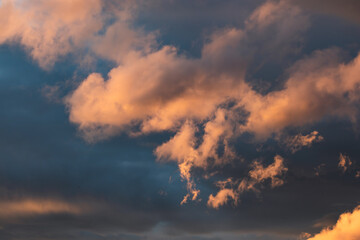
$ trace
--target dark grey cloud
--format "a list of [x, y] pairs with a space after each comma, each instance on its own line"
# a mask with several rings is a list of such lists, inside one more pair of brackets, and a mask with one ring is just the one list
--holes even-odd
[[289, 0], [307, 9], [320, 12], [327, 14], [333, 14], [333, 15], [347, 19], [356, 23], [360, 23], [360, 17], [358, 13], [359, 13], [360, 9], [360, 2], [356, 0]]

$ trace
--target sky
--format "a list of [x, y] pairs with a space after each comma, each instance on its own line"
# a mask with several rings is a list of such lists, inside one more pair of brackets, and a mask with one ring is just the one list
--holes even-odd
[[360, 240], [360, 43], [360, 2], [355, 0], [5, 0], [0, 0], [0, 240], [262, 240]]

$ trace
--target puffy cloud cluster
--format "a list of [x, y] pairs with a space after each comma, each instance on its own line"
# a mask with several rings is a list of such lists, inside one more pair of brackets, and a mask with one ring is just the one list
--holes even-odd
[[[294, 36], [300, 37], [304, 27], [298, 23], [308, 21], [298, 9], [281, 1], [277, 3], [270, 2], [260, 6], [248, 20], [244, 29], [230, 28], [218, 31], [211, 35], [209, 41], [203, 46], [201, 59], [190, 59], [178, 54], [175, 48], [170, 46], [165, 46], [146, 55], [132, 55], [127, 57], [122, 64], [112, 70], [106, 80], [98, 74], [92, 74], [66, 99], [70, 112], [70, 120], [79, 125], [88, 140], [92, 140], [116, 133], [115, 129], [123, 131], [133, 126], [139, 126], [142, 133], [153, 131], [172, 130], [179, 128], [185, 120], [203, 121], [211, 117], [220, 105], [226, 102], [234, 100], [247, 99], [258, 97], [244, 81], [246, 66], [257, 51], [261, 52], [271, 49], [276, 46], [293, 46]], [[254, 41], [264, 38], [263, 29], [270, 30], [274, 28], [281, 29], [275, 37], [264, 44], [264, 48], [259, 48], [252, 46]], [[275, 18], [265, 16], [272, 14], [279, 16]], [[283, 19], [288, 19], [285, 26]], [[238, 105], [244, 105], [243, 100]]]
[[[275, 155], [273, 163], [265, 167], [263, 165], [256, 161], [253, 164], [253, 169], [249, 171], [249, 175], [248, 178], [244, 178], [240, 183], [234, 183], [230, 178], [226, 181], [221, 181], [216, 184], [221, 189], [215, 196], [211, 194], [209, 197], [207, 204], [210, 207], [214, 208], [218, 208], [223, 205], [230, 200], [232, 199], [236, 205], [238, 203], [240, 194], [246, 191], [258, 191], [258, 185], [269, 179], [272, 188], [280, 186], [284, 184], [284, 182], [281, 177], [288, 169], [284, 165], [284, 160], [280, 155]], [[225, 187], [229, 184], [231, 188]], [[234, 185], [237, 185], [237, 187], [233, 188]]]
[[[190, 198], [194, 200], [198, 198], [199, 191], [191, 178], [191, 170], [195, 167], [206, 168], [227, 163], [234, 158], [230, 143], [232, 139], [246, 132], [253, 134], [257, 140], [263, 140], [281, 132], [285, 127], [300, 126], [318, 121], [328, 116], [333, 116], [355, 120], [358, 108], [359, 90], [360, 56], [348, 63], [342, 63], [340, 50], [334, 49], [319, 51], [299, 61], [288, 70], [288, 78], [285, 83], [283, 89], [270, 92], [264, 95], [257, 92], [244, 80], [247, 65], [257, 52], [265, 53], [274, 47], [284, 49], [288, 53], [301, 38], [301, 33], [306, 29], [307, 19], [297, 7], [291, 5], [286, 1], [268, 1], [255, 10], [245, 23], [244, 29], [230, 28], [215, 32], [204, 46], [201, 57], [197, 59], [190, 58], [180, 55], [174, 47], [168, 45], [145, 54], [133, 53], [124, 58], [123, 63], [111, 70], [106, 80], [98, 73], [90, 74], [66, 100], [70, 114], [70, 121], [78, 125], [80, 130], [88, 141], [94, 141], [114, 135], [122, 131], [135, 135], [158, 131], [170, 130], [176, 132], [174, 137], [156, 149], [155, 153], [158, 158], [176, 161], [179, 166], [181, 177], [187, 181], [188, 194], [183, 202]], [[309, 135], [295, 137], [289, 147], [293, 151], [323, 139], [314, 132]], [[252, 47], [253, 42], [261, 41], [275, 29], [275, 36], [264, 43], [259, 49]], [[235, 196], [229, 191], [222, 191], [222, 196]], [[219, 150], [222, 146], [225, 150], [219, 155]], [[273, 184], [278, 184], [275, 177]]]
[[42, 0], [27, 1], [7, 0], [3, 0], [0, 6], [0, 23], [2, 27], [0, 35], [0, 44], [17, 42], [24, 46], [30, 53], [33, 58], [44, 68], [49, 68], [55, 63], [58, 58], [74, 52], [85, 53], [89, 52], [105, 58], [116, 61], [120, 61], [123, 55], [127, 54], [134, 48], [145, 49], [152, 43], [153, 35], [146, 36], [141, 30], [137, 31], [131, 29], [128, 21], [131, 15], [132, 5], [125, 1], [120, 1], [116, 6], [109, 1], [95, 0], [54, 0], [50, 1]]
[[[358, 82], [356, 76], [359, 71], [359, 56], [347, 64], [342, 63], [339, 58], [340, 52], [335, 49], [319, 51], [295, 64], [289, 71], [289, 77], [282, 90], [271, 92], [265, 95], [260, 94], [253, 90], [244, 80], [245, 67], [247, 59], [241, 56], [242, 46], [249, 37], [248, 33], [254, 29], [253, 24], [255, 18], [260, 24], [262, 19], [270, 20], [264, 17], [265, 13], [257, 13], [268, 5], [261, 7], [252, 15], [245, 31], [238, 29], [228, 29], [214, 34], [209, 42], [203, 47], [202, 59], [191, 59], [178, 55], [174, 47], [167, 46], [144, 56], [135, 54], [125, 59], [123, 64], [111, 71], [107, 80], [98, 74], [92, 74], [66, 99], [70, 112], [70, 120], [79, 125], [81, 129], [89, 140], [104, 137], [113, 134], [120, 130], [127, 130], [133, 126], [139, 126], [141, 133], [153, 131], [170, 130], [177, 129], [186, 120], [203, 121], [212, 116], [220, 105], [233, 99], [237, 105], [229, 110], [241, 108], [245, 109], [249, 114], [246, 124], [240, 127], [239, 132], [252, 132], [259, 138], [266, 138], [288, 126], [299, 126], [320, 120], [325, 116], [333, 115], [355, 119], [357, 110], [356, 105], [358, 98]], [[280, 2], [276, 7], [281, 8], [284, 3]]]
[[341, 63], [339, 60], [340, 53], [335, 48], [322, 51], [317, 51], [311, 56], [299, 61], [290, 70], [290, 75], [283, 90], [271, 92], [264, 96], [259, 94], [250, 94], [243, 99], [244, 106], [250, 113], [247, 123], [243, 129], [257, 134], [259, 138], [266, 138], [272, 133], [281, 131], [284, 127], [291, 126], [300, 126], [318, 121], [327, 116], [335, 116], [343, 118], [347, 118], [355, 121], [358, 111], [357, 104], [359, 100], [359, 80], [356, 76], [360, 71], [360, 55], [347, 64]]
[[336, 240], [340, 239], [345, 240], [355, 240], [360, 238], [360, 209], [358, 205], [357, 209], [356, 207], [353, 212], [345, 213], [341, 215], [340, 216], [336, 224], [331, 228], [327, 228], [323, 229], [320, 233], [310, 238], [307, 239], [310, 240]]
[[[101, 0], [51, 1], [38, 0], [30, 1], [5, 0], [0, 7], [0, 22], [5, 26], [0, 35], [0, 43], [16, 41], [22, 44], [43, 67], [49, 67], [60, 57], [79, 49], [90, 54], [115, 61], [119, 64], [105, 77], [98, 73], [91, 73], [65, 100], [70, 114], [70, 121], [76, 124], [86, 140], [92, 142], [125, 132], [133, 136], [162, 131], [172, 131], [176, 134], [167, 142], [156, 148], [155, 153], [158, 159], [176, 161], [180, 170], [181, 177], [187, 181], [188, 194], [183, 202], [190, 198], [196, 200], [200, 194], [190, 174], [193, 168], [205, 169], [226, 164], [236, 158], [231, 146], [232, 140], [245, 133], [251, 133], [259, 142], [279, 133], [285, 128], [310, 124], [329, 116], [345, 118], [355, 121], [358, 113], [359, 91], [360, 55], [347, 64], [342, 61], [340, 51], [335, 49], [319, 51], [299, 61], [288, 70], [286, 80], [282, 89], [262, 94], [253, 89], [245, 79], [247, 67], [261, 55], [265, 61], [277, 59], [297, 51], [302, 41], [302, 35], [309, 25], [308, 18], [297, 6], [286, 0], [267, 1], [256, 9], [245, 22], [243, 28], [230, 27], [216, 31], [209, 37], [203, 47], [199, 58], [190, 58], [180, 54], [174, 46], [157, 47], [153, 33], [148, 33], [131, 27], [133, 3], [122, 1], [120, 5]], [[298, 135], [289, 141], [288, 147], [294, 152], [303, 147], [322, 140], [316, 131], [306, 136]], [[250, 174], [251, 181], [260, 182], [270, 177], [273, 187], [283, 183], [272, 174], [272, 170], [258, 165]], [[224, 189], [219, 196], [235, 198], [236, 194]], [[275, 158], [274, 169], [283, 166]]]

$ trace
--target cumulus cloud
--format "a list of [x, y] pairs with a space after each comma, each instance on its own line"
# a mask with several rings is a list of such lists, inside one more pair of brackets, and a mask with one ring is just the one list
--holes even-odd
[[[189, 194], [185, 196], [184, 203], [189, 199], [198, 199], [199, 191], [191, 177], [191, 171], [195, 166], [205, 169], [211, 166], [225, 164], [235, 158], [229, 142], [244, 133], [248, 132], [254, 135], [256, 140], [261, 141], [281, 132], [286, 127], [301, 126], [315, 122], [329, 116], [333, 116], [355, 120], [357, 112], [359, 81], [357, 77], [360, 71], [360, 55], [348, 63], [342, 63], [340, 50], [334, 49], [318, 51], [299, 61], [288, 70], [288, 78], [285, 83], [283, 89], [263, 94], [256, 92], [244, 79], [247, 65], [258, 51], [263, 54], [276, 48], [289, 52], [301, 39], [301, 34], [306, 28], [308, 21], [299, 8], [290, 4], [286, 1], [268, 1], [255, 10], [245, 23], [244, 29], [228, 28], [214, 32], [203, 47], [201, 57], [196, 59], [186, 57], [178, 53], [175, 47], [167, 46], [142, 54], [135, 52], [124, 57], [122, 64], [111, 70], [106, 78], [96, 73], [89, 75], [72, 94], [65, 99], [70, 113], [70, 121], [78, 125], [85, 139], [91, 142], [124, 132], [134, 136], [156, 131], [176, 131], [175, 136], [155, 150], [155, 155], [160, 159], [167, 159], [178, 163], [182, 179], [186, 180]], [[293, 151], [322, 139], [314, 132], [307, 136], [298, 136], [291, 140]], [[253, 47], [253, 42], [264, 42], [260, 47]], [[219, 155], [219, 146], [224, 146], [224, 154]], [[280, 184], [277, 178], [270, 177], [275, 185]], [[229, 191], [223, 191], [222, 196], [232, 196]], [[275, 36], [266, 41], [270, 33]]]
[[360, 55], [350, 62], [346, 64], [339, 61], [340, 52], [334, 48], [322, 51], [316, 51], [313, 55], [301, 60], [290, 69], [290, 75], [283, 90], [271, 92], [266, 95], [261, 95], [255, 92], [251, 93], [242, 100], [243, 105], [250, 113], [248, 120], [242, 130], [254, 132], [259, 139], [266, 138], [273, 133], [281, 131], [283, 128], [291, 126], [301, 126], [318, 121], [327, 116], [336, 116], [342, 118], [346, 118], [355, 121], [358, 110], [357, 105], [359, 98], [359, 79], [356, 77], [360, 70]]
[[[41, 0], [28, 1], [4, 0], [0, 6], [0, 24], [3, 26], [0, 35], [0, 44], [17, 42], [24, 46], [30, 53], [33, 58], [44, 68], [50, 68], [59, 58], [74, 52], [85, 52], [89, 51], [101, 57], [116, 61], [120, 61], [122, 55], [126, 54], [134, 48], [146, 50], [148, 46], [152, 44], [153, 35], [146, 35], [140, 30], [133, 30], [129, 24], [129, 20], [132, 9], [128, 2], [123, 1], [116, 5], [100, 0], [55, 0], [51, 1]], [[107, 9], [105, 14], [102, 9]], [[113, 25], [108, 23], [113, 21]]]
[[324, 229], [318, 234], [310, 238], [307, 239], [310, 240], [336, 240], [340, 239], [345, 240], [352, 240], [359, 239], [360, 237], [360, 209], [358, 205], [357, 209], [356, 207], [353, 212], [345, 213], [341, 215], [340, 216], [337, 222], [333, 227]]
[[0, 36], [0, 43], [14, 41], [18, 41], [29, 50], [33, 58], [37, 60], [41, 66], [45, 67], [53, 64], [58, 56], [62, 56], [70, 52], [73, 48], [73, 46], [85, 41], [92, 34], [98, 31], [102, 28], [103, 23], [98, 21], [101, 10], [101, 2], [98, 0], [85, 1], [81, 0], [71, 1], [45, 1], [39, 0], [31, 1], [22, 1], [4, 0], [0, 8], [0, 22], [3, 27]]
[[[273, 59], [280, 58], [297, 50], [302, 41], [302, 34], [309, 25], [307, 16], [296, 6], [285, 0], [267, 1], [256, 9], [245, 22], [243, 28], [228, 27], [217, 31], [210, 35], [202, 49], [200, 58], [190, 58], [180, 54], [174, 46], [156, 47], [155, 34], [131, 28], [132, 6], [126, 0], [120, 8], [108, 2], [92, 0], [91, 4], [85, 0], [67, 1], [19, 1], [6, 0], [0, 7], [0, 22], [6, 22], [6, 27], [0, 34], [0, 43], [16, 41], [25, 46], [42, 67], [50, 67], [60, 56], [64, 56], [76, 49], [88, 49], [95, 55], [115, 61], [119, 64], [105, 77], [97, 73], [90, 74], [65, 100], [69, 110], [71, 122], [77, 124], [86, 141], [93, 142], [110, 137], [121, 132], [126, 132], [133, 136], [152, 132], [167, 131], [175, 132], [174, 137], [155, 149], [156, 158], [177, 161], [182, 179], [186, 180], [189, 193], [185, 198], [198, 199], [199, 191], [191, 177], [191, 170], [195, 167], [205, 168], [227, 164], [236, 158], [231, 146], [231, 140], [247, 132], [253, 134], [256, 141], [261, 141], [281, 132], [285, 127], [302, 126], [332, 116], [356, 120], [359, 92], [360, 55], [347, 64], [342, 61], [339, 50], [333, 49], [318, 51], [299, 61], [287, 71], [288, 77], [282, 89], [262, 94], [253, 89], [245, 80], [247, 66], [259, 55]], [[304, 147], [322, 139], [314, 132], [306, 136], [299, 135], [290, 140], [292, 152]], [[270, 177], [276, 186], [278, 179]], [[223, 191], [223, 195], [231, 196], [230, 192]], [[274, 48], [279, 50], [274, 55]]]
[[[308, 21], [298, 10], [282, 1], [276, 3], [271, 2], [259, 7], [247, 22], [245, 29], [229, 28], [217, 31], [211, 35], [209, 41], [204, 45], [201, 59], [190, 59], [178, 54], [174, 47], [166, 46], [145, 55], [134, 54], [125, 58], [123, 63], [109, 73], [107, 80], [98, 74], [91, 74], [67, 99], [70, 112], [70, 121], [78, 124], [86, 136], [94, 137], [99, 128], [105, 129], [111, 127], [120, 130], [139, 124], [141, 132], [146, 133], [151, 131], [172, 130], [180, 127], [185, 120], [189, 119], [199, 122], [207, 119], [215, 112], [219, 105], [229, 100], [242, 98], [251, 90], [244, 80], [247, 62], [252, 58], [256, 51], [267, 51], [252, 46], [253, 42], [266, 37], [261, 33], [266, 29], [278, 29], [276, 37], [266, 42], [264, 46], [270, 49], [275, 46], [279, 46], [283, 49], [297, 41], [294, 36], [301, 38], [299, 33], [303, 31], [304, 26], [299, 26], [299, 22]], [[277, 15], [277, 18], [263, 17], [265, 11], [267, 15]], [[287, 19], [286, 26], [281, 19]], [[115, 135], [117, 131], [108, 131]], [[101, 131], [100, 138], [105, 137]], [[290, 9], [294, 11], [286, 11]]]
[[[263, 95], [252, 90], [250, 86], [243, 81], [247, 59], [241, 57], [241, 44], [248, 38], [247, 31], [236, 29], [227, 29], [213, 35], [210, 41], [203, 48], [202, 59], [190, 59], [177, 54], [175, 47], [166, 46], [145, 56], [136, 54], [127, 58], [122, 65], [112, 70], [106, 80], [99, 74], [91, 74], [66, 100], [70, 111], [70, 120], [78, 125], [88, 139], [107, 137], [104, 133], [115, 134], [132, 126], [139, 126], [140, 132], [145, 133], [152, 131], [173, 130], [179, 128], [185, 120], [203, 121], [210, 117], [221, 104], [232, 99], [237, 103], [236, 107], [245, 109], [250, 114], [245, 125], [239, 127], [240, 132], [253, 132], [258, 139], [264, 139], [288, 126], [300, 126], [321, 120], [325, 116], [347, 117], [354, 121], [357, 111], [358, 91], [356, 75], [359, 70], [359, 56], [347, 65], [341, 62], [339, 50], [331, 49], [317, 52], [295, 64], [289, 71], [289, 77], [285, 84], [284, 89]], [[251, 23], [263, 19], [270, 20], [265, 17], [267, 13], [258, 13], [251, 17]], [[99, 132], [99, 128], [105, 130], [110, 128], [113, 130]], [[240, 48], [239, 54], [233, 50]]]

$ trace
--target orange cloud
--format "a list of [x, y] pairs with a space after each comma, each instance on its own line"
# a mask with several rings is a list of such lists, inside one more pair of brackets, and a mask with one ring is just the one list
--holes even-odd
[[277, 154], [274, 158], [274, 163], [273, 163], [266, 167], [264, 167], [258, 162], [254, 162], [254, 168], [249, 173], [249, 177], [250, 175], [251, 179], [258, 183], [260, 183], [267, 179], [271, 179], [271, 185], [272, 187], [276, 187], [284, 184], [283, 180], [278, 177], [280, 175], [288, 170], [285, 166], [284, 168], [283, 161], [284, 161], [282, 157], [278, 155]]
[[347, 170], [352, 164], [350, 157], [341, 153], [340, 152], [338, 167], [344, 172], [348, 171]]
[[310, 240], [340, 240], [338, 239], [345, 240], [355, 240], [360, 239], [360, 208], [359, 206], [351, 213], [345, 213], [341, 215], [340, 216], [336, 224], [331, 228], [327, 228], [323, 229], [320, 233], [310, 238], [307, 239]]
[[[277, 4], [272, 3], [270, 9], [266, 10], [268, 14], [276, 15], [277, 17], [271, 20], [256, 16], [251, 17], [244, 30], [232, 28], [215, 32], [204, 46], [201, 59], [190, 59], [178, 54], [174, 47], [166, 46], [158, 50], [154, 50], [146, 54], [135, 53], [125, 56], [122, 64], [110, 71], [106, 80], [98, 74], [91, 74], [66, 100], [70, 113], [70, 121], [77, 124], [87, 140], [93, 141], [107, 137], [132, 127], [140, 125], [140, 133], [147, 133], [153, 131], [176, 130], [187, 120], [201, 122], [211, 117], [220, 105], [229, 100], [240, 100], [248, 96], [246, 101], [241, 101], [239, 105], [258, 100], [259, 96], [244, 82], [244, 78], [247, 62], [255, 50], [245, 48], [253, 43], [250, 35], [260, 34], [263, 28], [256, 27], [266, 20], [269, 26], [277, 26], [291, 35], [280, 35], [275, 42], [267, 41], [269, 49], [278, 44], [285, 48], [288, 42], [297, 42], [292, 37], [303, 30], [303, 26], [299, 26], [299, 22], [305, 22], [304, 18], [298, 10], [288, 11], [286, 10], [294, 8], [282, 1]], [[287, 19], [287, 25], [282, 27], [283, 19]], [[251, 110], [255, 106], [250, 106], [245, 110]]]
[[[147, 35], [143, 31], [131, 29], [128, 22], [131, 17], [132, 7], [125, 3], [115, 6], [108, 2], [100, 0], [36, 0], [28, 1], [4, 0], [0, 6], [0, 22], [2, 29], [0, 36], [0, 44], [16, 42], [21, 44], [29, 51], [31, 55], [39, 64], [42, 68], [49, 68], [61, 57], [74, 52], [80, 53], [88, 51], [101, 57], [119, 62], [122, 58], [121, 57], [134, 51], [134, 49], [147, 51], [154, 41], [154, 34]], [[107, 27], [106, 24], [110, 18], [115, 19], [113, 24]], [[103, 15], [103, 9], [106, 9], [107, 13]], [[98, 34], [104, 28], [104, 34]]]
[[59, 56], [63, 56], [73, 50], [74, 46], [82, 43], [94, 33], [98, 31], [102, 28], [103, 24], [99, 17], [102, 5], [100, 0], [89, 0], [91, 1], [77, 0], [73, 1], [65, 0], [45, 1], [47, 0], [23, 1], [5, 0], [0, 7], [0, 24], [3, 26], [0, 35], [0, 44], [6, 42], [18, 41], [28, 49], [35, 60], [37, 60], [42, 67], [48, 67], [52, 65]]
[[[201, 144], [195, 144], [198, 139], [194, 136], [198, 129], [191, 123], [187, 121], [174, 137], [167, 142], [156, 148], [155, 154], [160, 161], [162, 159], [176, 161], [179, 167], [181, 177], [187, 181], [188, 185], [188, 190], [195, 200], [200, 192], [194, 188], [195, 186], [191, 177], [191, 171], [193, 167], [196, 167], [206, 169], [210, 164], [207, 160], [210, 158], [214, 159], [213, 165], [221, 165], [231, 161], [234, 157], [234, 154], [228, 145], [227, 140], [232, 134], [232, 125], [227, 120], [226, 111], [223, 109], [218, 109], [213, 119], [209, 120], [205, 125], [204, 130], [204, 134], [201, 140]], [[224, 144], [224, 150], [221, 157], [217, 152], [220, 143]], [[185, 203], [188, 198], [187, 196], [184, 202]]]
[[[167, 46], [141, 54], [136, 52], [126, 55], [119, 66], [111, 70], [106, 79], [96, 73], [89, 75], [65, 101], [70, 111], [70, 121], [78, 125], [81, 132], [87, 141], [93, 142], [125, 131], [134, 136], [151, 132], [168, 130], [176, 132], [175, 136], [154, 151], [158, 159], [166, 159], [177, 162], [182, 179], [186, 180], [188, 192], [182, 203], [190, 199], [198, 199], [199, 191], [191, 177], [193, 167], [208, 168], [210, 158], [214, 160], [212, 164], [219, 166], [230, 162], [236, 157], [229, 143], [232, 138], [247, 131], [260, 135], [279, 130], [268, 125], [275, 119], [270, 119], [265, 122], [257, 117], [265, 107], [259, 106], [267, 102], [244, 81], [247, 62], [258, 49], [251, 47], [253, 38], [263, 38], [263, 31], [269, 31], [274, 28], [279, 29], [279, 35], [272, 41], [266, 41], [263, 51], [267, 51], [278, 45], [283, 49], [298, 41], [295, 37], [307, 27], [307, 19], [298, 8], [290, 5], [284, 1], [266, 3], [259, 7], [246, 22], [244, 29], [229, 28], [218, 31], [211, 35], [209, 41], [203, 46], [201, 59], [191, 59], [178, 54], [176, 48]], [[242, 108], [251, 113], [246, 125], [239, 124], [243, 117], [239, 112]], [[201, 123], [205, 134], [199, 134], [197, 127]], [[217, 154], [220, 144], [224, 149], [223, 154]], [[233, 107], [222, 107], [230, 102]], [[283, 19], [288, 19], [285, 25]], [[277, 105], [279, 101], [272, 104]]]
[[241, 129], [255, 133], [258, 139], [263, 139], [268, 137], [273, 133], [279, 132], [284, 128], [290, 126], [300, 126], [318, 121], [327, 116], [335, 116], [355, 120], [357, 111], [357, 105], [360, 95], [358, 94], [359, 86], [359, 80], [357, 76], [360, 72], [360, 54], [354, 60], [347, 64], [342, 63], [338, 61], [339, 51], [332, 49], [315, 52], [312, 56], [300, 61], [291, 68], [289, 77], [283, 90], [271, 92], [264, 96], [257, 93], [253, 92], [241, 100], [242, 104], [250, 113], [247, 124]]
[[[230, 178], [226, 181], [221, 181], [216, 184], [220, 189], [218, 193], [215, 196], [211, 194], [209, 197], [207, 204], [210, 207], [217, 209], [221, 206], [227, 203], [228, 201], [233, 200], [235, 206], [239, 200], [241, 194], [247, 191], [254, 191], [258, 192], [258, 186], [262, 184], [266, 180], [270, 179], [272, 188], [280, 186], [284, 184], [284, 182], [281, 177], [288, 169], [284, 165], [284, 160], [280, 155], [275, 155], [273, 163], [265, 167], [258, 162], [254, 162], [252, 170], [250, 170], [247, 178], [245, 178], [239, 183], [233, 182]], [[227, 187], [229, 184], [231, 188]], [[236, 189], [233, 187], [237, 185]]]
[[226, 188], [222, 189], [214, 196], [211, 194], [209, 197], [207, 204], [209, 207], [217, 209], [221, 206], [225, 204], [228, 200], [233, 199], [235, 203], [236, 201], [237, 203], [238, 196], [237, 198], [237, 194], [233, 189], [229, 189]]
[[73, 203], [55, 199], [45, 199], [29, 198], [24, 199], [4, 201], [0, 201], [0, 218], [19, 217], [25, 217], [35, 215], [60, 214], [72, 214], [76, 215], [84, 213], [91, 211], [91, 207], [87, 204], [81, 203]]
[[292, 137], [289, 137], [284, 140], [285, 145], [290, 149], [292, 153], [294, 153], [298, 151], [302, 148], [305, 147], [309, 147], [314, 143], [318, 142], [323, 141], [324, 138], [320, 135], [319, 136], [319, 132], [315, 131], [314, 131], [309, 134], [305, 135], [299, 134]]

